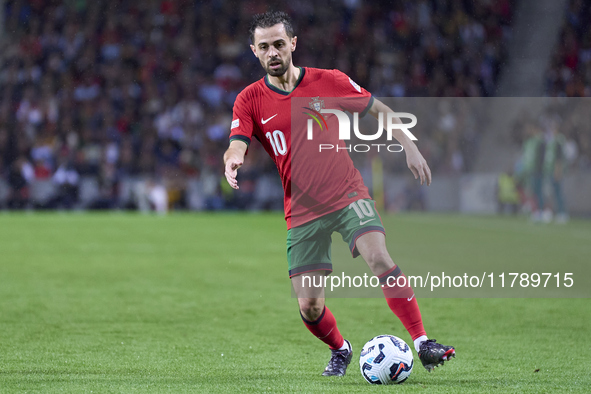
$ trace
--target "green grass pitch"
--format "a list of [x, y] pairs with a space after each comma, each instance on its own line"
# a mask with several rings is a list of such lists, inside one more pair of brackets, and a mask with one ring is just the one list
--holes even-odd
[[[340, 298], [327, 300], [344, 336], [352, 341], [356, 355], [345, 378], [324, 378], [320, 376], [330, 354], [325, 346], [307, 331], [301, 322], [286, 273], [284, 220], [280, 214], [176, 214], [164, 217], [123, 214], [50, 214], [0, 214], [0, 392], [93, 392], [97, 393], [122, 392], [393, 392], [589, 392], [591, 386], [590, 341], [591, 308], [588, 299], [423, 298], [419, 301], [428, 335], [457, 348], [457, 358], [430, 374], [421, 367], [417, 356], [412, 376], [402, 386], [371, 386], [362, 379], [358, 367], [359, 350], [368, 339], [379, 334], [394, 334], [411, 343], [409, 336], [381, 298]], [[534, 226], [523, 219], [445, 215], [405, 215], [384, 216], [390, 251], [402, 268], [432, 264], [448, 267], [457, 261], [461, 268], [473, 258], [483, 268], [513, 259], [532, 259], [531, 263], [555, 263], [558, 272], [564, 259], [591, 262], [591, 222], [573, 221], [565, 226]], [[345, 243], [334, 241], [334, 261], [348, 254]]]

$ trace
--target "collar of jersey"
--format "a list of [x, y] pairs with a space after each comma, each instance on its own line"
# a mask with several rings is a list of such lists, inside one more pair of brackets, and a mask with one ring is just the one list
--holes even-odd
[[305, 69], [303, 67], [297, 66], [300, 70], [300, 74], [298, 79], [295, 84], [294, 88], [290, 91], [289, 92], [281, 89], [271, 84], [268, 79], [268, 74], [265, 75], [264, 80], [267, 87], [275, 92], [286, 96], [292, 93], [298, 86], [303, 78], [303, 77], [305, 73]]

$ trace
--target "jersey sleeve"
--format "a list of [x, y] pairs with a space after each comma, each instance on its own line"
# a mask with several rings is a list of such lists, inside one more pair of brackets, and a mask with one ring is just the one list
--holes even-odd
[[373, 104], [374, 99], [370, 92], [365, 89], [352, 80], [352, 79], [342, 72], [338, 70], [333, 70], [334, 80], [334, 87], [337, 93], [337, 97], [341, 98], [340, 102], [343, 109], [352, 112], [358, 112], [361, 117], [365, 116]]
[[234, 140], [239, 140], [244, 142], [248, 145], [250, 144], [254, 128], [252, 112], [252, 107], [246, 98], [244, 92], [241, 92], [237, 97], [234, 104], [230, 134], [229, 138], [230, 142]]

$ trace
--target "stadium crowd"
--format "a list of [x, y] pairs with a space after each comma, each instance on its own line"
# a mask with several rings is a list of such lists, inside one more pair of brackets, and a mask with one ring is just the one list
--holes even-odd
[[[146, 176], [166, 185], [171, 205], [190, 207], [185, 198], [189, 180], [198, 180], [203, 202], [194, 206], [206, 208], [268, 206], [261, 188], [277, 191], [279, 179], [270, 160], [253, 144], [242, 179], [245, 185], [237, 196], [223, 186], [221, 157], [227, 143], [234, 99], [241, 89], [264, 74], [248, 46], [248, 24], [252, 14], [281, 6], [276, 1], [264, 1], [82, 0], [76, 1], [8, 0], [4, 3], [4, 32], [0, 42], [0, 183], [5, 182], [5, 199], [0, 190], [0, 203], [14, 208], [31, 206], [29, 187], [35, 181], [53, 182], [59, 190], [46, 206], [77, 207], [79, 184], [84, 177], [98, 178], [97, 196], [90, 206], [108, 208], [121, 206], [120, 192], [122, 180]], [[488, 96], [493, 93], [505, 54], [514, 2], [507, 0], [417, 0], [387, 1], [333, 0], [326, 2], [305, 0], [283, 4], [293, 18], [300, 44], [294, 56], [296, 65], [340, 69], [377, 96]], [[461, 115], [444, 113], [439, 126], [424, 136], [421, 142], [436, 149], [426, 149], [426, 157], [435, 172], [459, 173], [469, 170], [478, 145], [478, 131], [468, 126], [449, 128], [449, 118]]]
[[[554, 97], [579, 98], [585, 99], [571, 99], [562, 103], [558, 102], [549, 106], [545, 112], [547, 116], [555, 116], [561, 119], [561, 131], [567, 142], [566, 158], [570, 167], [585, 169], [591, 168], [591, 135], [588, 131], [588, 126], [591, 122], [589, 107], [591, 102], [586, 98], [591, 96], [591, 31], [589, 27], [591, 23], [591, 0], [569, 0], [558, 44], [554, 52], [546, 74], [546, 88], [547, 96]], [[515, 134], [520, 139], [525, 139], [523, 131]], [[556, 109], [561, 107], [568, 107], [568, 110]]]
[[555, 50], [547, 72], [546, 80], [548, 96], [557, 97], [591, 97], [591, 31], [589, 27], [591, 23], [591, 0], [569, 0], [558, 44]]

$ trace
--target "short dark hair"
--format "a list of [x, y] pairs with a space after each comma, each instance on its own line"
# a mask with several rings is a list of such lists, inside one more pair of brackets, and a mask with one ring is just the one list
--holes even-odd
[[294, 38], [294, 33], [293, 29], [289, 15], [284, 12], [271, 11], [261, 14], [257, 14], [253, 16], [249, 31], [251, 44], [254, 44], [254, 35], [256, 28], [268, 28], [280, 23], [284, 25], [285, 32], [289, 38]]

